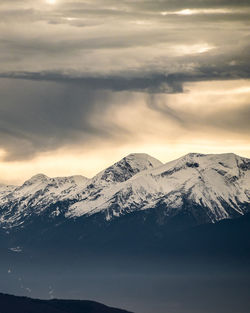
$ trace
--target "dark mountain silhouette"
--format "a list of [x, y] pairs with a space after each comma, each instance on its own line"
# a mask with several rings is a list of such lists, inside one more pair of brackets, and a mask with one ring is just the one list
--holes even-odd
[[0, 294], [0, 313], [130, 313], [127, 311], [123, 310], [109, 307], [99, 303], [91, 301], [65, 300], [59, 300], [55, 299], [51, 300], [43, 300], [33, 299], [25, 297], [20, 297], [4, 294]]

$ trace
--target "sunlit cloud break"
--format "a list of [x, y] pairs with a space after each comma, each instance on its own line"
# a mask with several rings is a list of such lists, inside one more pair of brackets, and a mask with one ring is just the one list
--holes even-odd
[[160, 14], [164, 16], [169, 15], [189, 15], [206, 14], [223, 14], [242, 13], [246, 13], [246, 11], [244, 10], [238, 9], [228, 9], [224, 8], [210, 9], [192, 9], [186, 8], [188, 9], [184, 9], [177, 11], [164, 11], [160, 13]]

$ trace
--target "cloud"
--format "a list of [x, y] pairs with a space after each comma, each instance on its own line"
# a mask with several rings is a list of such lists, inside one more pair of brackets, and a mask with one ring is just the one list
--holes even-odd
[[[245, 118], [249, 112], [249, 103], [242, 102], [240, 107], [218, 109], [208, 113], [201, 104], [198, 115], [190, 114], [191, 103], [186, 103], [183, 99], [183, 109], [174, 107], [172, 95], [186, 95], [185, 86], [190, 83], [237, 80], [250, 78], [249, 34], [250, 14], [249, 1], [213, 0], [198, 1], [194, 0], [178, 1], [174, 0], [122, 1], [111, 0], [71, 1], [60, 0], [53, 6], [46, 5], [46, 1], [16, 0], [8, 1], [2, 0], [0, 4], [0, 60], [1, 64], [0, 81], [0, 147], [6, 151], [5, 160], [23, 160], [34, 157], [40, 153], [55, 150], [61, 147], [81, 145], [87, 149], [96, 144], [111, 142], [122, 145], [133, 138], [139, 140], [141, 135], [133, 125], [127, 127], [125, 115], [120, 123], [112, 119], [112, 112], [126, 108], [139, 114], [138, 103], [143, 103], [145, 112], [150, 116], [144, 115], [144, 119], [151, 119], [154, 112], [163, 124], [169, 123], [181, 133], [185, 130], [223, 129], [226, 133], [234, 130], [240, 134], [249, 130]], [[187, 9], [190, 14], [179, 14]]]
[[117, 124], [107, 123], [91, 119], [94, 114], [101, 115], [110, 104], [111, 98], [108, 92], [94, 92], [83, 86], [73, 85], [69, 85], [61, 83], [47, 82], [38, 82], [23, 80], [7, 80], [1, 79], [1, 86], [0, 88], [2, 101], [0, 108], [0, 146], [6, 151], [5, 160], [25, 159], [34, 157], [37, 153], [48, 151], [55, 150], [64, 145], [73, 146], [77, 143], [89, 144], [97, 138], [100, 142], [104, 138], [114, 139], [118, 133], [121, 137], [123, 132]]
[[250, 105], [249, 101], [250, 91], [250, 80], [234, 80], [232, 81], [211, 81], [195, 83], [189, 83], [184, 85], [184, 94], [173, 94], [163, 95], [153, 94], [147, 96], [147, 103], [150, 109], [159, 112], [161, 116], [165, 116], [167, 121], [171, 121], [184, 132], [190, 132], [198, 136], [203, 133], [206, 138], [217, 136], [226, 136], [227, 139], [235, 137], [250, 139], [250, 128], [249, 121]]

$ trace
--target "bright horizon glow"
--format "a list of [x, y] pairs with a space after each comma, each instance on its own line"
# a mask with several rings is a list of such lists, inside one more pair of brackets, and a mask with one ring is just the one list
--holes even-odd
[[[195, 141], [191, 143], [180, 142], [175, 144], [166, 144], [165, 146], [160, 144], [146, 144], [139, 147], [131, 146], [127, 146], [112, 150], [107, 149], [102, 151], [102, 155], [97, 151], [75, 154], [63, 149], [53, 153], [48, 153], [38, 157], [30, 162], [23, 162], [21, 161], [5, 163], [0, 163], [1, 178], [4, 177], [9, 177], [5, 180], [0, 181], [0, 183], [7, 184], [20, 185], [33, 176], [40, 173], [47, 175], [49, 177], [60, 177], [77, 175], [81, 175], [90, 178], [94, 177], [98, 173], [121, 159], [131, 153], [146, 153], [159, 160], [164, 163], [172, 161], [189, 153], [219, 154], [224, 153], [234, 153], [243, 157], [250, 157], [250, 148], [246, 149], [246, 144], [243, 142], [236, 145], [232, 142], [233, 148], [230, 148], [230, 143], [224, 141], [224, 146], [222, 141], [215, 146], [213, 141]], [[68, 167], [64, 167], [66, 163]]]

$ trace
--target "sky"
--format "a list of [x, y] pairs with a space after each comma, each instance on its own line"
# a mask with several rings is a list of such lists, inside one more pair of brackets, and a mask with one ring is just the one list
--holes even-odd
[[172, 160], [190, 152], [211, 153], [226, 153], [231, 152], [250, 158], [250, 4], [248, 0], [101, 0], [0, 0], [0, 182], [7, 184], [20, 184], [34, 174], [43, 173], [51, 177], [79, 174], [90, 177], [130, 153], [141, 152], [147, 153], [165, 162]]

